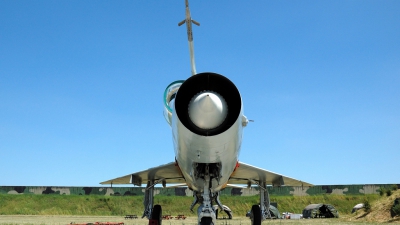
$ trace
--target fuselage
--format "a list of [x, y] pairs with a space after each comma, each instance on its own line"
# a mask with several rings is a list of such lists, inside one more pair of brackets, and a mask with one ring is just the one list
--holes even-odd
[[204, 182], [200, 177], [200, 181], [194, 177], [195, 171], [194, 164], [199, 163], [208, 164], [219, 163], [221, 167], [219, 172], [220, 176], [219, 181], [215, 180], [212, 180], [211, 191], [215, 192], [220, 190], [227, 183], [230, 176], [235, 168], [237, 162], [241, 144], [242, 124], [241, 117], [226, 131], [220, 134], [213, 136], [203, 136], [193, 133], [184, 126], [179, 120], [175, 112], [173, 114], [172, 123], [173, 141], [176, 160], [187, 183], [190, 188], [197, 191], [203, 191]]
[[[202, 192], [204, 185], [204, 180], [201, 175], [207, 167], [211, 170], [212, 177], [210, 187], [211, 192], [216, 192], [224, 188], [230, 176], [236, 167], [241, 145], [243, 124], [248, 121], [243, 115], [242, 101], [239, 92], [233, 83], [225, 77], [221, 75], [212, 73], [204, 73], [193, 76], [184, 82], [177, 90], [173, 99], [168, 101], [171, 112], [169, 122], [172, 128], [173, 140], [176, 161], [190, 189], [197, 191]], [[217, 113], [211, 112], [213, 108], [208, 107], [209, 103], [201, 103], [201, 99], [197, 102], [196, 96], [204, 92], [206, 101], [209, 93], [219, 97], [223, 103], [222, 109], [216, 108]], [[221, 110], [222, 119], [220, 121], [215, 117], [219, 117], [218, 110]], [[195, 104], [206, 104], [203, 108]]]

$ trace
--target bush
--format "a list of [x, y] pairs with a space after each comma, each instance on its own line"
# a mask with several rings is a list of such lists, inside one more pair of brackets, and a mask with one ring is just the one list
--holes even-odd
[[400, 204], [398, 204], [392, 207], [392, 217], [397, 216], [395, 215], [400, 215]]
[[391, 196], [392, 192], [392, 190], [391, 189], [387, 189], [386, 191], [386, 195], [389, 196]]
[[379, 189], [379, 193], [381, 197], [382, 196], [386, 193], [386, 189], [384, 187], [380, 187]]
[[392, 187], [393, 192], [394, 191], [398, 190], [398, 187], [395, 183]]
[[371, 210], [371, 206], [368, 200], [365, 200], [364, 203], [364, 211], [366, 212], [370, 212]]

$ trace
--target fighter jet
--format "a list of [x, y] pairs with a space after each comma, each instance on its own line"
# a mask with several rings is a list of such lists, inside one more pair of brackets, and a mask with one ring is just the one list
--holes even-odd
[[259, 191], [260, 203], [252, 206], [250, 216], [252, 225], [260, 225], [262, 221], [270, 217], [269, 209], [270, 205], [269, 196], [266, 185], [281, 186], [285, 185], [292, 186], [312, 186], [312, 184], [295, 179], [266, 170], [238, 161], [242, 138], [243, 129], [248, 125], [249, 121], [243, 111], [243, 102], [239, 91], [232, 81], [220, 74], [211, 72], [196, 73], [194, 61], [193, 44], [193, 37], [191, 23], [200, 24], [191, 19], [188, 0], [185, 0], [186, 6], [186, 18], [177, 25], [186, 24], [191, 58], [192, 74], [187, 80], [178, 80], [168, 85], [164, 93], [164, 116], [167, 122], [171, 126], [175, 156], [173, 162], [103, 182], [100, 184], [132, 184], [137, 186], [146, 185], [143, 217], [149, 218], [149, 224], [162, 224], [162, 207], [154, 204], [154, 186], [161, 183], [164, 188], [167, 184], [178, 184], [183, 183], [194, 192], [194, 199], [190, 211], [198, 204], [198, 224], [205, 225], [216, 224], [215, 202], [221, 210], [229, 208], [222, 204], [219, 198], [220, 191], [231, 185], [245, 185], [244, 187], [258, 186]]

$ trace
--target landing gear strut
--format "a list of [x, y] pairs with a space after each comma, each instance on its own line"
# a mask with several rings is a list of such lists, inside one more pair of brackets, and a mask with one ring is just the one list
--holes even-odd
[[[197, 210], [198, 218], [198, 225], [212, 225], [216, 224], [217, 215], [216, 214], [217, 208], [227, 213], [230, 219], [232, 218], [232, 214], [230, 208], [221, 204], [219, 197], [220, 193], [215, 191], [213, 188], [219, 185], [220, 181], [221, 168], [222, 168], [220, 163], [193, 163], [193, 180], [204, 185], [200, 190], [194, 191], [194, 199], [190, 207], [190, 209], [192, 212], [194, 207], [198, 202], [200, 205]], [[214, 201], [218, 206], [211, 206]]]
[[203, 194], [202, 192], [203, 203], [198, 209], [198, 217], [200, 221], [199, 222], [200, 225], [212, 225], [216, 223], [216, 216], [214, 211], [213, 210], [210, 195], [211, 197], [210, 186], [210, 177], [207, 165], [204, 178], [205, 182], [204, 189]]
[[143, 204], [144, 204], [144, 213], [143, 213], [142, 217], [143, 219], [145, 217], [149, 219], [149, 224], [152, 225], [161, 225], [162, 223], [162, 207], [159, 205], [155, 205], [153, 209], [154, 197], [154, 186], [159, 183], [163, 181], [163, 179], [160, 180], [158, 180], [155, 182], [151, 180], [148, 181], [145, 191], [145, 196]]
[[198, 218], [198, 225], [212, 225], [216, 224], [216, 214], [211, 203], [215, 200], [222, 210], [222, 206], [220, 202], [217, 194], [211, 192], [213, 183], [218, 182], [219, 184], [220, 164], [216, 163], [212, 164], [200, 163], [194, 163], [193, 166], [194, 173], [193, 174], [193, 178], [199, 182], [204, 182], [203, 191], [194, 191], [194, 200], [190, 207], [190, 210], [193, 211], [193, 208], [198, 202], [200, 205], [197, 210]]
[[151, 219], [151, 218], [153, 207], [154, 186], [154, 182], [149, 180], [146, 187], [145, 192], [145, 196], [143, 204], [144, 204], [144, 212], [142, 216], [142, 218], [147, 217], [145, 218]]
[[251, 180], [251, 181], [259, 186], [260, 196], [260, 205], [253, 205], [251, 211], [250, 215], [251, 223], [253, 225], [261, 225], [262, 221], [268, 218], [272, 218], [269, 210], [270, 206], [270, 202], [269, 195], [265, 182], [258, 182]]

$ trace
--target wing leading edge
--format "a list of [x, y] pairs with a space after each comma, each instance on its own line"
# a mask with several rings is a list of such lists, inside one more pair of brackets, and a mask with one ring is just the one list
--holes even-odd
[[133, 184], [137, 186], [141, 186], [141, 184], [146, 184], [150, 180], [159, 180], [164, 179], [168, 183], [181, 183], [185, 182], [179, 167], [174, 161], [170, 163], [166, 164], [155, 167], [142, 171], [113, 179], [99, 183], [102, 184]]
[[279, 174], [259, 168], [245, 163], [239, 162], [239, 165], [232, 174], [227, 184], [248, 184], [250, 180], [253, 180], [259, 182], [261, 181], [266, 183], [266, 185], [281, 186], [285, 185], [286, 186], [313, 186], [312, 184], [305, 182]]
[[[313, 186], [312, 184], [305, 182], [279, 174], [266, 170], [241, 162], [239, 162], [239, 165], [232, 174], [228, 182], [228, 186], [236, 184], [248, 184], [252, 180], [258, 182], [263, 181], [266, 185], [281, 186]], [[166, 183], [185, 183], [185, 180], [181, 172], [179, 166], [174, 162], [162, 165], [145, 170], [102, 182], [99, 184], [133, 184], [137, 186], [141, 186], [141, 184], [146, 184], [150, 180], [158, 180], [165, 179]]]

